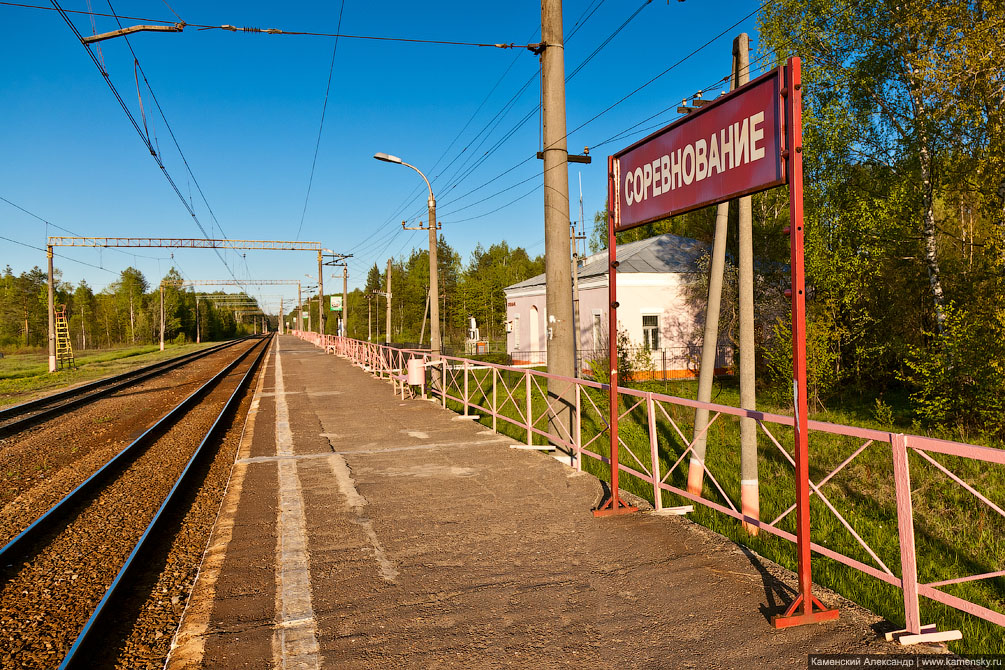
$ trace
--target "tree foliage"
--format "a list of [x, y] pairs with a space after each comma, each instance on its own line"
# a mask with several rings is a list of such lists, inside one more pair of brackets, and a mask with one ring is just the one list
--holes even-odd
[[[58, 268], [54, 273], [54, 301], [56, 308], [65, 304], [71, 341], [78, 350], [112, 347], [125, 344], [144, 344], [160, 341], [160, 283], [152, 287], [140, 270], [130, 267], [123, 270], [115, 281], [96, 294], [85, 280], [75, 286], [62, 281]], [[48, 297], [47, 274], [37, 266], [16, 276], [8, 265], [0, 279], [0, 348], [45, 348], [48, 341]], [[177, 287], [182, 278], [173, 267], [165, 276], [165, 339], [194, 341], [196, 337], [196, 295]], [[227, 294], [200, 294], [199, 305], [201, 340], [225, 339], [252, 332], [251, 322], [240, 323], [231, 309], [216, 305], [210, 298]]]
[[[918, 416], [933, 423], [961, 422], [986, 429], [989, 422], [971, 412], [955, 413], [993, 388], [994, 371], [1002, 367], [1002, 351], [986, 341], [1002, 322], [1003, 224], [1005, 220], [1002, 118], [1005, 96], [1005, 44], [1000, 40], [1005, 5], [984, 0], [783, 0], [767, 5], [760, 16], [761, 49], [779, 62], [794, 54], [803, 60], [806, 261], [809, 332], [818, 334], [814, 345], [826, 348], [818, 361], [831, 369], [819, 379], [864, 389], [880, 389], [903, 380], [912, 385]], [[983, 348], [983, 368], [976, 354]]]

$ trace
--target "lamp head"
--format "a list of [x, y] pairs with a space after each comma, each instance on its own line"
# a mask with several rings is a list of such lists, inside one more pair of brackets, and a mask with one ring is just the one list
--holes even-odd
[[399, 164], [403, 162], [399, 157], [387, 154], [382, 152], [374, 153], [374, 158], [381, 161]]

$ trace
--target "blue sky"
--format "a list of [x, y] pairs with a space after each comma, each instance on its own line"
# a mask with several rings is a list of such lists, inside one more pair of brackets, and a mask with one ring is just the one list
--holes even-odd
[[[499, 177], [540, 149], [540, 121], [537, 113], [496, 146], [539, 103], [538, 59], [526, 50], [390, 42], [340, 38], [313, 183], [299, 237], [354, 256], [350, 263], [350, 289], [364, 282], [367, 268], [426, 245], [425, 232], [402, 232], [400, 222], [426, 220], [424, 184], [412, 170], [371, 159], [376, 150], [396, 154], [431, 177], [446, 240], [466, 258], [479, 242], [486, 246], [502, 240], [536, 254], [545, 252], [540, 161], [532, 159]], [[183, 33], [138, 33], [130, 41], [194, 174], [227, 237], [241, 239], [294, 239], [298, 237], [334, 43], [333, 38], [236, 33], [187, 27]], [[79, 42], [56, 12], [0, 5], [6, 35], [0, 46], [5, 65], [0, 78], [1, 196], [54, 223], [85, 236], [201, 237], [199, 229], [170, 187]], [[744, 0], [715, 2], [654, 0], [567, 84], [567, 119], [570, 132], [757, 9], [760, 3]], [[568, 137], [572, 153], [591, 146], [593, 165], [570, 165], [571, 213], [577, 219], [580, 174], [587, 222], [604, 205], [606, 156], [675, 118], [678, 101], [720, 80], [729, 71], [732, 36], [746, 30], [757, 49], [756, 20], [751, 17], [653, 83]], [[540, 41], [539, 1], [409, 3], [344, 1], [342, 34], [522, 44]], [[57, 257], [64, 279], [103, 288], [130, 264], [154, 281], [175, 264], [188, 279], [218, 279], [230, 276], [213, 251], [148, 249], [128, 251], [65, 249], [56, 252], [105, 270]], [[188, 23], [336, 33], [340, 3], [200, 2], [169, 0], [172, 8]], [[567, 75], [643, 4], [641, 0], [565, 0], [563, 17], [567, 36], [585, 12], [593, 12], [566, 44]], [[309, 253], [253, 251], [223, 253], [238, 278], [293, 279], [316, 273], [316, 257]], [[150, 132], [167, 168], [211, 235], [218, 232], [144, 86], [141, 91]], [[102, 60], [128, 107], [140, 118], [132, 56], [122, 38], [100, 43]], [[0, 200], [0, 236], [43, 248], [45, 225]], [[0, 238], [0, 264], [20, 272], [45, 262], [45, 254]], [[118, 1], [115, 12], [141, 18], [174, 19], [163, 0]], [[78, 14], [70, 17], [82, 34], [92, 33], [91, 18]], [[95, 17], [97, 33], [116, 29], [113, 18]], [[633, 133], [597, 146], [669, 106]], [[86, 0], [65, 0], [64, 9], [88, 10]], [[90, 0], [94, 12], [109, 12], [105, 0]], [[261, 295], [296, 293], [263, 286]], [[496, 116], [532, 77], [512, 106]]]

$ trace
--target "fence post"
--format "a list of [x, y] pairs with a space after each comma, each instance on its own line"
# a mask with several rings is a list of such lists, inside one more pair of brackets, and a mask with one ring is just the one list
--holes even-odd
[[905, 611], [906, 629], [909, 633], [919, 634], [921, 629], [917, 583], [917, 571], [913, 517], [913, 508], [911, 494], [907, 446], [904, 434], [892, 435], [892, 451], [896, 497], [899, 540], [901, 556], [901, 577]]
[[442, 407], [445, 409], [447, 405], [448, 369], [448, 361], [442, 356], [440, 356], [439, 361], [441, 372], [439, 376], [441, 381], [441, 393]]
[[497, 417], [498, 413], [497, 396], [497, 382], [499, 370], [493, 366], [492, 395], [492, 406], [493, 410], [492, 423], [492, 428], [493, 432], [497, 432]]
[[651, 455], [651, 469], [654, 497], [654, 505], [656, 510], [662, 510], [662, 499], [660, 485], [661, 481], [658, 448], [658, 443], [656, 427], [656, 420], [655, 405], [652, 393], [649, 392], [646, 399], [648, 426]]
[[580, 384], [576, 382], [575, 387], [575, 403], [574, 426], [573, 441], [575, 452], [576, 461], [575, 466], [577, 471], [582, 471], [582, 437], [581, 396], [582, 388]]
[[464, 408], [463, 415], [467, 416], [469, 412], [469, 382], [468, 377], [469, 367], [469, 363], [467, 359], [465, 359], [463, 367], [464, 380], [463, 389], [463, 402]]
[[528, 446], [532, 446], [532, 427], [533, 423], [532, 414], [531, 389], [531, 379], [530, 372], [528, 369], [525, 373], [525, 405], [527, 428], [527, 436], [526, 441]]

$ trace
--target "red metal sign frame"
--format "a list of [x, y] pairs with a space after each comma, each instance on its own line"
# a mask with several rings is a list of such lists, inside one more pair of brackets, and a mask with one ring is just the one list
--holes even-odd
[[[593, 514], [600, 516], [623, 513], [636, 510], [621, 500], [619, 489], [618, 427], [619, 403], [617, 363], [617, 260], [616, 233], [654, 220], [784, 184], [789, 185], [792, 334], [793, 358], [794, 428], [796, 487], [797, 543], [799, 594], [783, 615], [772, 617], [772, 625], [781, 628], [836, 619], [840, 615], [837, 609], [826, 609], [812, 593], [808, 455], [808, 413], [806, 367], [806, 349], [802, 148], [801, 60], [794, 56], [784, 65], [737, 89], [701, 110], [608, 158], [608, 197], [611, 204], [608, 225], [609, 277], [609, 321], [610, 391], [609, 395], [610, 429], [611, 497]], [[675, 132], [681, 137], [698, 136], [708, 128], [692, 133], [687, 125], [700, 118], [721, 120], [721, 112], [730, 108], [743, 110], [742, 97], [753, 91], [762, 93], [766, 86], [776, 91], [777, 122], [773, 124], [777, 136], [769, 143], [779, 154], [774, 157], [780, 167], [773, 178], [748, 180], [745, 186], [728, 185], [710, 201], [705, 194], [690, 198], [682, 208], [656, 215], [650, 210], [621, 226], [621, 204], [619, 192], [619, 158], [641, 150], [644, 157], [647, 143], [664, 142]]]

